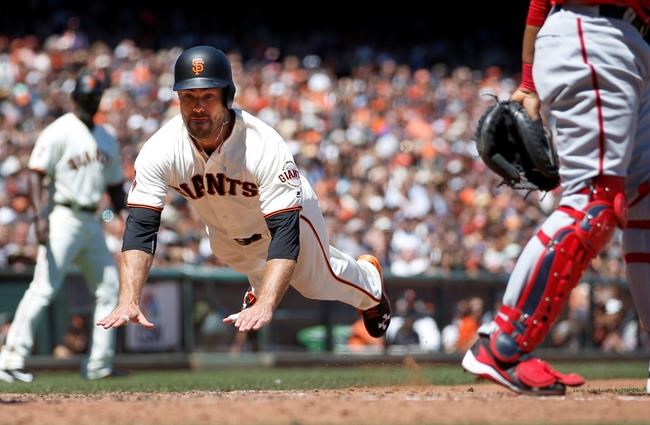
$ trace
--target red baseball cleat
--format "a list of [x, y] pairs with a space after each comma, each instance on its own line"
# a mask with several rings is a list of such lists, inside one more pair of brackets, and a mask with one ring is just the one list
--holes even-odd
[[525, 356], [513, 363], [503, 363], [495, 358], [490, 348], [489, 337], [481, 335], [478, 341], [467, 351], [462, 361], [463, 368], [469, 372], [479, 377], [488, 379], [517, 393], [531, 395], [564, 395], [567, 386], [579, 386], [584, 384], [584, 380], [579, 374], [563, 374], [555, 370], [547, 363], [538, 358], [531, 356]]

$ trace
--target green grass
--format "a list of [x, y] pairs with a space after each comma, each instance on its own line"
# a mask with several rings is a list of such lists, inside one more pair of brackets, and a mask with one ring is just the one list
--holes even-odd
[[[446, 385], [455, 384], [470, 384], [476, 381], [471, 375], [464, 373], [460, 365], [426, 365], [419, 367], [391, 366], [336, 367], [290, 368], [245, 368], [192, 371], [185, 370], [159, 371], [135, 371], [128, 377], [97, 381], [87, 381], [80, 378], [78, 374], [70, 372], [43, 372], [36, 374], [35, 381], [30, 384], [17, 383], [11, 384], [0, 383], [0, 393], [7, 392], [34, 393], [38, 394], [51, 393], [153, 392], [169, 392], [199, 390], [214, 391], [312, 389], [342, 388], [357, 386], [378, 386], [428, 384]], [[585, 363], [559, 363], [555, 365], [559, 370], [566, 372], [571, 371], [580, 373], [588, 379], [632, 378], [642, 380], [647, 376], [647, 362], [618, 362], [596, 363]]]

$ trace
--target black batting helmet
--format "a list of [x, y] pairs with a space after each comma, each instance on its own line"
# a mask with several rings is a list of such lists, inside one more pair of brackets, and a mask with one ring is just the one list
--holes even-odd
[[76, 79], [74, 89], [72, 93], [72, 98], [78, 106], [80, 108], [78, 112], [83, 115], [89, 120], [98, 110], [103, 93], [107, 86], [105, 75], [102, 71], [95, 71], [85, 70], [80, 73]]
[[75, 80], [75, 86], [72, 95], [75, 100], [78, 100], [83, 97], [101, 97], [106, 87], [105, 80], [99, 72], [94, 72], [87, 70], [81, 72]]
[[224, 89], [224, 102], [227, 107], [231, 107], [235, 93], [235, 87], [232, 78], [232, 72], [230, 63], [223, 51], [210, 46], [197, 46], [186, 50], [179, 56], [175, 64], [174, 73], [174, 81], [173, 90], [175, 91], [199, 88], [220, 88]]

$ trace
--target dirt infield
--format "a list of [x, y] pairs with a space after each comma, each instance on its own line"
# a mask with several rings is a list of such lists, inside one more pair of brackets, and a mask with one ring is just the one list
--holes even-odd
[[305, 424], [461, 424], [589, 424], [650, 423], [650, 396], [638, 392], [645, 383], [639, 380], [607, 380], [590, 382], [582, 388], [568, 392], [568, 396], [539, 398], [519, 396], [490, 383], [450, 386], [424, 386], [339, 389], [335, 390], [156, 393], [115, 393], [89, 396], [79, 394], [67, 395], [0, 394], [0, 424], [93, 424], [121, 425], [126, 424], [158, 425], [177, 424]]

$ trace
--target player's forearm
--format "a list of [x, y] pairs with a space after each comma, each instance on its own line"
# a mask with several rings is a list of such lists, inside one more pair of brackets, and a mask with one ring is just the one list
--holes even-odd
[[263, 303], [270, 306], [274, 310], [279, 304], [288, 288], [290, 280], [296, 266], [296, 260], [278, 259], [267, 260], [264, 278], [262, 285], [258, 292], [258, 303]]
[[522, 53], [522, 61], [526, 64], [532, 64], [534, 59], [535, 40], [538, 32], [545, 21], [550, 11], [550, 3], [546, 0], [530, 0], [523, 40]]
[[522, 50], [522, 77], [518, 92], [519, 91], [527, 94], [536, 93], [536, 88], [534, 83], [532, 70], [533, 66], [535, 43], [536, 36], [540, 28], [536, 26], [527, 25], [524, 34]]
[[120, 303], [132, 303], [139, 306], [140, 297], [148, 276], [153, 260], [153, 254], [138, 250], [129, 250], [121, 252], [120, 265], [120, 296], [119, 294]]
[[534, 60], [535, 42], [538, 33], [541, 27], [536, 26], [526, 25], [524, 33], [523, 41], [522, 46], [522, 62], [528, 64], [532, 64]]
[[48, 205], [46, 201], [43, 196], [43, 175], [38, 172], [34, 171], [30, 171], [28, 179], [30, 199], [36, 217], [46, 218], [48, 210]]

